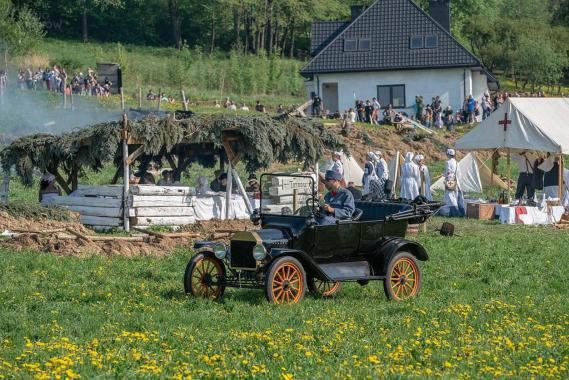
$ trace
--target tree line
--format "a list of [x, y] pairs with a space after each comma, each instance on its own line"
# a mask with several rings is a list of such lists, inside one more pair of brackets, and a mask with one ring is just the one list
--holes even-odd
[[[5, 45], [11, 45], [12, 50], [21, 53], [33, 48], [44, 36], [75, 40], [113, 42], [157, 46], [171, 46], [180, 50], [197, 47], [208, 54], [218, 53], [261, 54], [308, 59], [310, 45], [310, 28], [313, 20], [349, 20], [351, 5], [370, 5], [372, 0], [146, 0], [0, 0], [0, 40]], [[569, 29], [569, 0], [452, 0], [452, 34], [476, 54], [488, 68], [511, 77], [520, 88], [559, 84], [568, 75]], [[428, 10], [428, 0], [415, 0], [423, 9]]]

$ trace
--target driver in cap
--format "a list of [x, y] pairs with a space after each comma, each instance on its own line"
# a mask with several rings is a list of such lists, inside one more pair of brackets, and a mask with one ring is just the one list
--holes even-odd
[[340, 187], [340, 183], [342, 179], [342, 175], [336, 171], [328, 170], [325, 174], [325, 185], [328, 192], [324, 198], [325, 204], [320, 207], [320, 216], [317, 217], [317, 221], [319, 225], [333, 224], [338, 220], [346, 220], [351, 218], [355, 210], [354, 198], [351, 192], [346, 189]]

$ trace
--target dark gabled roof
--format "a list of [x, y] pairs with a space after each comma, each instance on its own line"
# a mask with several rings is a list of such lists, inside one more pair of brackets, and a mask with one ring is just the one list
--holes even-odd
[[[408, 69], [458, 67], [483, 67], [482, 63], [424, 11], [410, 0], [377, 0], [358, 17], [346, 27], [334, 38], [306, 65], [301, 70], [301, 74], [307, 76], [316, 73], [377, 71]], [[417, 35], [423, 36], [435, 34], [438, 38], [438, 47], [433, 49], [410, 49], [410, 38]], [[345, 38], [371, 38], [371, 50], [363, 52], [344, 52], [344, 42]]]
[[311, 56], [315, 56], [317, 54], [325, 47], [347, 27], [351, 22], [337, 21], [317, 21], [312, 23], [311, 34]]

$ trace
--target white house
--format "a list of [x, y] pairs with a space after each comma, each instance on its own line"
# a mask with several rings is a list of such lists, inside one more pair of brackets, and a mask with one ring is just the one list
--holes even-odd
[[487, 91], [498, 89], [498, 82], [483, 65], [480, 60], [449, 34], [450, 20], [450, 0], [431, 0], [429, 5], [431, 16], [410, 0], [376, 0], [369, 8], [352, 7], [352, 20], [348, 22], [314, 22], [312, 26], [311, 45], [312, 58], [301, 70], [301, 75], [307, 78], [307, 87], [309, 99], [316, 93], [321, 97], [325, 108], [332, 112], [345, 110], [355, 106], [355, 99], [370, 100], [375, 96], [384, 107], [391, 103], [395, 109], [412, 114], [416, 96], [421, 95], [428, 104], [433, 96], [441, 96], [443, 106], [450, 105], [456, 110], [460, 108], [465, 97], [471, 95], [478, 99]]

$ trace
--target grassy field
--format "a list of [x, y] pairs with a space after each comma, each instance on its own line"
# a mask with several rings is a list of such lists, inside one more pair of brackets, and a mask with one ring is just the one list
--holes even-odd
[[[213, 378], [217, 377], [289, 379], [370, 378], [441, 378], [452, 379], [507, 378], [567, 378], [569, 363], [569, 328], [566, 248], [569, 244], [569, 234], [548, 228], [525, 228], [459, 220], [457, 228], [461, 237], [445, 238], [432, 231], [417, 238], [430, 252], [431, 260], [422, 264], [424, 276], [423, 290], [418, 298], [403, 303], [387, 302], [379, 282], [363, 287], [349, 283], [335, 299], [325, 300], [308, 297], [300, 304], [292, 306], [270, 306], [260, 291], [228, 289], [224, 299], [218, 302], [194, 299], [183, 294], [182, 277], [185, 264], [193, 252], [178, 251], [165, 258], [94, 257], [81, 259], [28, 252], [0, 252], [0, 377], [9, 378], [158, 378]], [[440, 225], [443, 219], [436, 219], [430, 229]]]
[[45, 67], [49, 65], [58, 65], [67, 69], [70, 75], [81, 72], [85, 73], [88, 67], [95, 69], [97, 63], [120, 63], [123, 73], [123, 86], [127, 94], [135, 94], [140, 86], [144, 96], [150, 88], [156, 92], [160, 89], [168, 95], [172, 94], [176, 99], [180, 99], [180, 89], [185, 89], [187, 99], [204, 101], [222, 100], [229, 95], [234, 101], [247, 103], [251, 107], [258, 98], [268, 106], [275, 106], [281, 103], [287, 104], [303, 102], [305, 94], [304, 80], [298, 73], [304, 62], [293, 59], [286, 59], [275, 56], [244, 55], [233, 52], [228, 54], [218, 53], [211, 56], [198, 49], [186, 49], [179, 51], [173, 48], [167, 48], [92, 42], [86, 43], [53, 39], [46, 39], [41, 45], [38, 52], [27, 56], [13, 58], [13, 67]]

